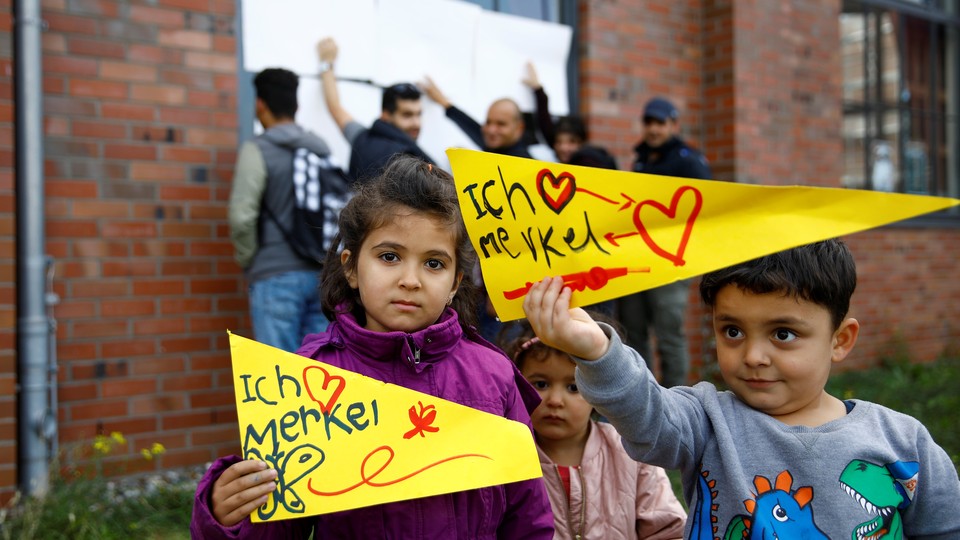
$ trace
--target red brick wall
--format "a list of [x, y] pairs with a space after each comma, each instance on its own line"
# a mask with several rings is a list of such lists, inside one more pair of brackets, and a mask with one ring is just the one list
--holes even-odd
[[674, 1], [666, 0], [655, 1], [639, 0], [628, 1], [586, 0], [580, 2], [581, 42], [578, 46], [581, 57], [580, 91], [581, 111], [589, 120], [591, 141], [607, 148], [616, 158], [621, 169], [629, 169], [634, 159], [633, 147], [639, 142], [642, 128], [641, 119], [644, 104], [652, 97], [663, 96], [671, 99], [681, 111], [680, 123], [683, 136], [695, 146], [702, 146], [702, 93], [703, 31], [701, 2], [697, 0]]
[[882, 358], [896, 357], [905, 353], [914, 361], [931, 361], [945, 354], [960, 355], [960, 284], [957, 279], [957, 254], [960, 250], [960, 232], [955, 228], [911, 228], [891, 226], [884, 228], [860, 233], [844, 238], [856, 257], [858, 269], [858, 287], [852, 303], [851, 313], [862, 325], [857, 347], [842, 368], [847, 369], [874, 365]]
[[[233, 0], [132, 2], [101, 0], [44, 0], [43, 17], [49, 25], [43, 43], [47, 252], [56, 259], [55, 289], [62, 299], [55, 312], [58, 329], [60, 443], [65, 447], [99, 433], [123, 432], [129, 444], [118, 452], [133, 454], [157, 441], [168, 449], [154, 466], [165, 467], [201, 463], [235, 448], [237, 435], [225, 329], [244, 330], [247, 325], [245, 288], [227, 239], [226, 207], [237, 141], [236, 78], [237, 66]], [[11, 465], [15, 458], [12, 398], [14, 302], [13, 289], [11, 135], [7, 129], [0, 145], [0, 230], [2, 254], [0, 282], [0, 446], [0, 490], [7, 494], [15, 483]], [[10, 74], [5, 69], [0, 82], [4, 128], [10, 125]], [[8, 14], [2, 26], [10, 40]]]

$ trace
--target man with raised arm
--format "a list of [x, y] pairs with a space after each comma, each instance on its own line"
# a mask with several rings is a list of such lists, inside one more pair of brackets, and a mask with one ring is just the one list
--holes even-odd
[[341, 105], [334, 72], [334, 66], [338, 53], [338, 47], [332, 38], [328, 37], [321, 40], [317, 46], [320, 63], [320, 74], [325, 101], [328, 110], [352, 148], [349, 166], [349, 174], [353, 180], [361, 182], [379, 173], [395, 154], [410, 154], [432, 163], [431, 159], [417, 144], [416, 140], [420, 134], [422, 112], [421, 93], [417, 87], [410, 83], [399, 83], [385, 88], [383, 92], [381, 116], [368, 129], [357, 122]]

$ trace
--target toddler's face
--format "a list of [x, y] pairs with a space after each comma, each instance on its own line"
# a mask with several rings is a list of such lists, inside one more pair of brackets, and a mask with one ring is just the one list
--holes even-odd
[[856, 330], [849, 327], [858, 323], [852, 319], [845, 320], [837, 330], [833, 329], [829, 311], [823, 306], [777, 292], [765, 294], [753, 294], [733, 285], [726, 285], [716, 296], [713, 317], [719, 366], [724, 381], [737, 396], [750, 406], [788, 423], [816, 424], [830, 414], [824, 389], [833, 363], [841, 361], [852, 347], [856, 339]]
[[575, 364], [566, 354], [556, 351], [552, 351], [544, 358], [527, 358], [523, 363], [522, 373], [540, 394], [542, 401], [531, 417], [533, 426], [538, 438], [558, 441], [578, 438], [585, 440], [588, 433], [589, 421], [592, 408], [578, 392], [574, 376]]

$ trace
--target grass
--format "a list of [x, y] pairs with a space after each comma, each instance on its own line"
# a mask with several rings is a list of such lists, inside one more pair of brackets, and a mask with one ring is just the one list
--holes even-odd
[[[114, 433], [108, 436], [98, 436], [90, 443], [75, 445], [51, 467], [53, 474], [47, 496], [43, 498], [15, 498], [8, 507], [0, 509], [0, 540], [23, 540], [65, 538], [84, 540], [116, 540], [132, 538], [179, 540], [188, 538], [193, 496], [198, 478], [196, 471], [188, 475], [172, 471], [157, 474], [114, 478], [104, 473], [104, 469], [115, 469], [118, 451], [127, 446], [122, 434]], [[137, 459], [150, 460], [165, 451], [161, 445], [155, 444], [150, 448], [141, 450]]]
[[[175, 475], [153, 476], [147, 480], [117, 481], [104, 477], [95, 466], [93, 475], [80, 474], [78, 469], [67, 469], [67, 474], [52, 481], [51, 491], [45, 499], [18, 500], [0, 511], [0, 540], [66, 538], [82, 540], [106, 540], [135, 538], [187, 540], [196, 477], [184, 479]], [[868, 370], [836, 374], [831, 378], [827, 390], [839, 398], [856, 398], [876, 402], [915, 417], [926, 425], [935, 439], [947, 452], [960, 470], [960, 427], [955, 416], [960, 407], [960, 392], [956, 391], [960, 375], [960, 358], [943, 359], [929, 364], [912, 364], [902, 358], [884, 361], [879, 367]], [[118, 433], [97, 438], [86, 450], [92, 450], [95, 465], [123, 439]], [[683, 500], [677, 471], [668, 471], [678, 497]], [[162, 447], [141, 451], [145, 460], [149, 454], [162, 454]]]

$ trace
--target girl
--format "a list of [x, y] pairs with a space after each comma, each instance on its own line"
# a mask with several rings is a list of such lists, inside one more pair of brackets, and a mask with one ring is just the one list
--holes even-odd
[[[362, 187], [340, 214], [338, 240], [342, 250], [328, 253], [322, 276], [322, 305], [331, 323], [326, 333], [308, 335], [298, 353], [345, 369], [525, 423], [539, 398], [500, 350], [479, 338], [470, 320], [475, 312], [470, 282], [462, 279], [465, 270], [471, 268], [475, 258], [460, 214], [454, 183], [448, 174], [413, 157], [401, 156], [392, 161], [377, 180]], [[215, 461], [198, 486], [191, 528], [194, 538], [308, 538], [312, 531], [315, 538], [552, 538], [553, 529], [549, 503], [542, 480], [538, 479], [291, 520], [253, 524], [248, 517], [274, 489], [276, 473], [260, 461], [233, 456]]]
[[525, 321], [519, 336], [506, 347], [523, 375], [540, 393], [542, 402], [531, 416], [544, 477], [554, 515], [555, 539], [599, 538], [669, 539], [682, 538], [686, 514], [673, 492], [670, 482], [663, 469], [632, 460], [623, 449], [619, 435], [611, 425], [591, 420], [592, 408], [578, 392], [574, 376], [576, 366], [568, 354], [541, 343]]

